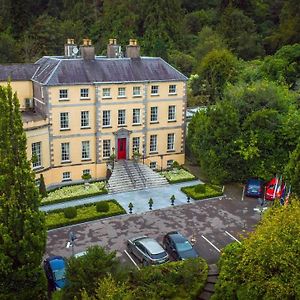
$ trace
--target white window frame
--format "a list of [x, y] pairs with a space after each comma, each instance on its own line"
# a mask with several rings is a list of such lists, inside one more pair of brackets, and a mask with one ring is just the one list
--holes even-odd
[[81, 111], [81, 128], [90, 128], [90, 124], [89, 111]]
[[176, 121], [176, 107], [175, 105], [172, 105], [168, 106], [168, 121]]
[[151, 85], [151, 96], [155, 96], [159, 95], [159, 86], [157, 85]]
[[135, 152], [139, 152], [140, 154], [140, 137], [133, 137], [132, 140], [132, 153], [134, 154]]
[[111, 98], [111, 88], [103, 88], [102, 91], [102, 98], [107, 98], [107, 99]]
[[70, 162], [70, 143], [68, 142], [63, 142], [65, 143], [61, 143], [61, 162]]
[[90, 160], [90, 141], [82, 141], [81, 146], [81, 159], [84, 160]]
[[152, 161], [151, 163], [150, 161], [149, 167], [153, 170], [157, 170], [157, 162], [156, 161]]
[[41, 152], [41, 142], [36, 142], [31, 144], [32, 153], [32, 157], [35, 157], [36, 159], [36, 161], [34, 162], [32, 162], [33, 169], [37, 168], [42, 167]]
[[103, 155], [102, 153], [103, 157], [104, 158], [109, 158], [111, 154], [111, 140], [109, 139], [105, 140], [103, 140], [102, 145]]
[[82, 175], [88, 174], [91, 175], [91, 170], [89, 169], [85, 169], [82, 171]]
[[65, 172], [63, 172], [62, 177], [62, 181], [71, 181], [71, 172], [67, 171]]
[[126, 88], [124, 87], [119, 87], [118, 90], [118, 98], [126, 98]]
[[174, 160], [170, 159], [172, 160], [167, 160], [167, 167], [168, 169], [171, 168], [174, 162]]
[[150, 153], [157, 152], [157, 135], [150, 135]]
[[141, 109], [139, 108], [133, 108], [133, 124], [138, 125], [142, 124], [141, 123]]
[[61, 101], [65, 101], [69, 100], [68, 95], [68, 89], [60, 89], [59, 92], [59, 100]]
[[177, 93], [177, 86], [174, 84], [170, 85], [169, 86], [169, 95], [176, 95]]
[[80, 99], [89, 99], [89, 89], [87, 88], [81, 88], [80, 91]]
[[169, 133], [167, 136], [167, 151], [174, 151], [175, 149], [175, 134], [173, 133]]
[[133, 97], [141, 97], [141, 87], [139, 86], [134, 86], [133, 89]]
[[61, 131], [65, 130], [69, 130], [70, 129], [69, 126], [70, 121], [69, 116], [69, 112], [61, 112], [60, 115], [60, 129]]
[[156, 106], [152, 107], [150, 109], [150, 123], [157, 123], [158, 121], [158, 107]]
[[102, 113], [102, 127], [111, 127], [111, 111], [109, 110], [103, 110]]
[[125, 109], [121, 109], [119, 110], [118, 111], [118, 126], [125, 126], [126, 124], [126, 111]]

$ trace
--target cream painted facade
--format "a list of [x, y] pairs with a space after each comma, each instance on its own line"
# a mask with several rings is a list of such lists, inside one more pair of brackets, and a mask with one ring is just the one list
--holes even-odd
[[27, 149], [28, 159], [34, 158], [33, 169], [38, 179], [43, 173], [46, 185], [50, 186], [59, 185], [67, 181], [79, 182], [84, 172], [90, 173], [93, 179], [106, 179], [107, 167], [111, 155], [115, 154], [117, 159], [132, 159], [134, 151], [138, 151], [143, 162], [154, 169], [166, 169], [174, 160], [183, 165], [185, 157], [185, 132], [186, 90], [186, 80], [161, 80], [157, 81], [153, 80], [128, 82], [91, 82], [87, 84], [68, 84], [58, 85], [42, 84], [33, 80], [25, 82], [11, 81], [12, 85], [25, 109], [25, 98], [33, 98], [38, 107], [43, 113], [28, 112], [28, 116], [23, 118], [24, 128], [27, 138]]

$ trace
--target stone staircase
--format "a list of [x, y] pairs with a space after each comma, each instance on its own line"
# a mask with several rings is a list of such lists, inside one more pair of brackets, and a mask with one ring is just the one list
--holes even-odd
[[203, 290], [198, 299], [201, 300], [206, 300], [210, 299], [213, 294], [214, 294], [215, 290], [214, 286], [216, 282], [219, 275], [219, 271], [218, 270], [217, 265], [213, 264], [211, 265], [209, 265], [207, 281], [206, 280], [206, 284]]
[[162, 186], [168, 184], [167, 180], [156, 172], [150, 169], [147, 165], [139, 163], [134, 161], [125, 160], [121, 160], [114, 163], [114, 168], [111, 176], [108, 182], [109, 193], [114, 193], [151, 188]]

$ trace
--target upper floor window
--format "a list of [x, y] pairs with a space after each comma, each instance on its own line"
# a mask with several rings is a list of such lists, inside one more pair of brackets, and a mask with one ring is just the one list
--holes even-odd
[[111, 114], [110, 110], [104, 110], [103, 112], [102, 125], [103, 127], [107, 127], [111, 126]]
[[88, 141], [82, 141], [82, 159], [90, 159], [90, 142]]
[[85, 99], [89, 98], [89, 89], [87, 88], [84, 88], [80, 89], [80, 97], [81, 99]]
[[66, 89], [60, 89], [59, 92], [59, 100], [67, 100], [68, 98], [68, 90]]
[[132, 142], [132, 151], [133, 153], [138, 152], [139, 152], [140, 148], [140, 137], [133, 137]]
[[65, 130], [69, 129], [69, 113], [67, 112], [63, 112], [61, 113], [60, 114], [60, 130]]
[[32, 162], [33, 168], [41, 167], [42, 166], [41, 159], [41, 142], [35, 142], [37, 143], [32, 143]]
[[140, 116], [140, 109], [133, 109], [133, 124], [139, 124], [141, 123]]
[[157, 150], [157, 135], [150, 135], [150, 152], [156, 152]]
[[169, 135], [168, 133], [167, 140], [167, 150], [174, 150], [175, 148], [175, 135], [174, 133], [170, 133]]
[[63, 162], [70, 161], [70, 145], [67, 141], [67, 143], [61, 143], [61, 161]]
[[176, 106], [174, 105], [172, 105], [168, 107], [168, 121], [175, 121], [176, 119]]
[[118, 110], [118, 125], [125, 125], [126, 120], [125, 119], [125, 111], [123, 108], [122, 110]]
[[112, 141], [109, 140], [103, 140], [103, 157], [105, 158], [110, 157], [110, 150], [111, 146], [110, 142]]
[[150, 122], [157, 122], [158, 120], [158, 107], [151, 107], [150, 118]]
[[136, 97], [141, 96], [141, 88], [138, 86], [134, 87], [133, 88], [133, 96]]
[[158, 85], [152, 85], [151, 88], [151, 95], [158, 95], [159, 89]]
[[81, 111], [81, 128], [88, 128], [89, 126], [89, 111]]
[[126, 91], [125, 87], [119, 87], [118, 90], [118, 97], [126, 97]]
[[102, 97], [105, 98], [110, 98], [111, 96], [111, 89], [109, 88], [103, 88], [102, 93]]
[[169, 85], [169, 94], [176, 94], [176, 85]]

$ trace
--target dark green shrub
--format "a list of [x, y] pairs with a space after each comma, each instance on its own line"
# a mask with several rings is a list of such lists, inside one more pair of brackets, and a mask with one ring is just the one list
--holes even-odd
[[174, 168], [179, 169], [180, 169], [181, 166], [180, 165], [177, 161], [174, 161], [172, 164], [172, 169], [176, 169]]
[[64, 216], [69, 219], [72, 219], [76, 217], [77, 215], [77, 211], [76, 207], [68, 207], [64, 209]]
[[206, 188], [205, 184], [200, 184], [195, 187], [195, 192], [198, 193], [205, 193], [206, 189]]
[[99, 202], [96, 204], [96, 208], [97, 212], [108, 212], [109, 210], [109, 206], [108, 202], [104, 201], [100, 201], [102, 202]]

